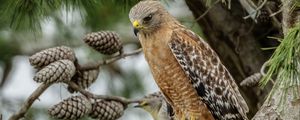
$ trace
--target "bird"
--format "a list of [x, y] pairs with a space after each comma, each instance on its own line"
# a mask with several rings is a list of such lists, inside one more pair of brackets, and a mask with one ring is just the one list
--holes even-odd
[[149, 66], [150, 70], [157, 85], [168, 103], [173, 109], [176, 120], [243, 120], [247, 120], [247, 113], [249, 109], [246, 102], [239, 91], [239, 89], [232, 76], [223, 64], [217, 54], [209, 45], [205, 40], [183, 25], [164, 8], [160, 1], [156, 0], [141, 0], [129, 10], [129, 19], [132, 24], [134, 32], [141, 44], [145, 59]]
[[140, 108], [146, 111], [152, 115], [153, 120], [173, 120], [173, 114], [172, 110], [173, 110], [170, 106], [166, 101], [161, 93], [162, 92], [155, 92], [153, 93], [148, 95], [138, 100], [138, 104], [133, 107], [138, 108]]

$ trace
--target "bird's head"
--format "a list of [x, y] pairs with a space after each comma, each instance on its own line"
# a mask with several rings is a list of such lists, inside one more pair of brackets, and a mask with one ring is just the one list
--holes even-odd
[[141, 108], [145, 110], [150, 113], [157, 112], [159, 111], [162, 106], [162, 102], [163, 102], [161, 98], [147, 98], [142, 100], [138, 103], [139, 104], [134, 107], [139, 108]]
[[163, 6], [159, 1], [155, 0], [146, 0], [140, 2], [130, 9], [129, 16], [131, 22], [133, 26], [135, 35], [137, 35], [138, 32], [149, 33], [153, 32], [154, 31], [161, 26], [159, 25], [164, 22], [162, 17], [163, 15], [163, 14], [167, 13]]

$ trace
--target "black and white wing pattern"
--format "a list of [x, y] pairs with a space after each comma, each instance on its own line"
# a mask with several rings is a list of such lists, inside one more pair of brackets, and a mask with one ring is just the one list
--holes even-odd
[[202, 101], [206, 104], [216, 120], [238, 120], [247, 119], [246, 114], [248, 111], [248, 107], [245, 101], [238, 90], [238, 87], [233, 78], [225, 67], [221, 62], [217, 55], [210, 47], [210, 46], [197, 35], [190, 31], [186, 29], [178, 29], [173, 32], [171, 39], [168, 44], [173, 54], [182, 68], [190, 79], [191, 85], [192, 83]]

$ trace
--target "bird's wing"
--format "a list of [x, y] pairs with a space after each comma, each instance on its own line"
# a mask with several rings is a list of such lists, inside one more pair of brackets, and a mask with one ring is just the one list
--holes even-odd
[[167, 112], [170, 120], [174, 120], [175, 115], [174, 111], [172, 107], [169, 103], [165, 101], [165, 102], [167, 105]]
[[166, 100], [163, 96], [162, 98], [162, 106], [160, 111], [162, 111], [161, 114], [162, 112], [163, 116], [166, 116], [166, 119], [163, 120], [175, 120], [175, 113], [172, 107]]
[[209, 45], [198, 36], [191, 31], [184, 29], [179, 30], [175, 30], [172, 34], [171, 39], [168, 44], [173, 54], [182, 68], [190, 79], [193, 86], [202, 100], [208, 107], [216, 119], [247, 119], [246, 114], [248, 111], [248, 107], [245, 101], [238, 90], [238, 87], [232, 77], [228, 71], [221, 62], [216, 53], [211, 49]]

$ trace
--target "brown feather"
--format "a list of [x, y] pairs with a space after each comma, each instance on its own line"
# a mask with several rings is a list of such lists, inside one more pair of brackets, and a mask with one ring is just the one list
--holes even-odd
[[[167, 12], [159, 2], [155, 1], [142, 1], [131, 9], [129, 15], [131, 22], [138, 21], [142, 27], [139, 28], [138, 37], [142, 45], [145, 56], [155, 80], [168, 102], [174, 110], [176, 119], [188, 118], [187, 119], [195, 118], [195, 120], [234, 119], [247, 119], [246, 114], [248, 108], [246, 103], [238, 91], [238, 87], [229, 73], [220, 61], [217, 55], [210, 47], [210, 46], [197, 35], [183, 26], [172, 16]], [[144, 23], [144, 18], [150, 14], [152, 15], [152, 19]]]
[[169, 45], [172, 51], [178, 62], [181, 66], [183, 70], [188, 75], [193, 86], [197, 91], [203, 102], [207, 105], [209, 109], [212, 113], [215, 119], [221, 120], [234, 119], [234, 120], [247, 119], [246, 114], [248, 108], [247, 105], [237, 89], [233, 88], [238, 88], [230, 74], [224, 66], [220, 61], [216, 53], [212, 50], [208, 44], [199, 37], [192, 32], [184, 28], [182, 29], [174, 29]]

